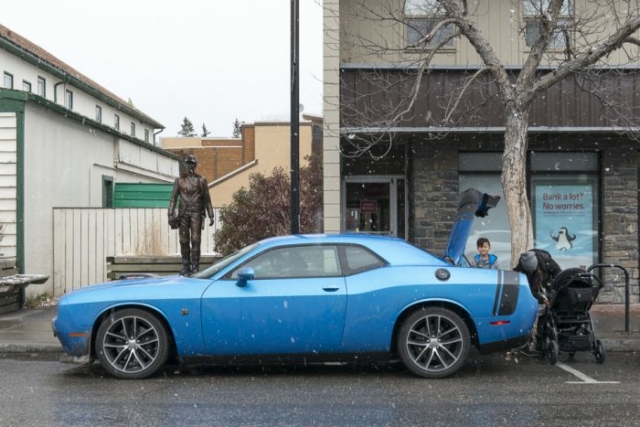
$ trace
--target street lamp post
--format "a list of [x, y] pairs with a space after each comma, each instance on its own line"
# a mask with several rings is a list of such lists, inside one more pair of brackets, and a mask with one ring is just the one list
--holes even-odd
[[291, 0], [291, 120], [290, 127], [291, 147], [290, 151], [291, 183], [290, 212], [291, 234], [299, 234], [299, 132], [299, 28], [299, 0]]

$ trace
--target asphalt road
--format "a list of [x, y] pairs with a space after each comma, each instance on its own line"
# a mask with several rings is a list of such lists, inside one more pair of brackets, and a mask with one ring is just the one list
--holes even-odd
[[133, 381], [116, 380], [106, 375], [99, 365], [83, 366], [65, 364], [38, 356], [0, 355], [0, 426], [328, 426], [632, 426], [640, 424], [640, 353], [611, 353], [603, 365], [596, 364], [590, 353], [579, 353], [572, 359], [567, 359], [554, 366], [542, 360], [523, 358], [508, 360], [501, 354], [486, 356], [472, 355], [468, 364], [456, 376], [442, 380], [427, 380], [414, 377], [399, 365], [367, 366], [319, 366], [168, 369], [161, 375], [147, 380]]

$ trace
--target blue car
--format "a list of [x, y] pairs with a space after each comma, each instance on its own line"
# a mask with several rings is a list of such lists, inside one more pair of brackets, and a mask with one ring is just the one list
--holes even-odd
[[474, 189], [471, 194], [463, 195], [446, 254], [440, 258], [401, 239], [361, 234], [325, 235], [298, 235], [270, 238], [244, 248], [190, 277], [176, 276], [120, 280], [86, 287], [67, 294], [58, 301], [58, 315], [52, 322], [54, 332], [67, 354], [77, 361], [89, 363], [97, 359], [107, 372], [118, 378], [137, 379], [154, 375], [169, 362], [210, 364], [327, 362], [332, 361], [400, 360], [411, 372], [426, 378], [441, 378], [451, 375], [463, 366], [472, 345], [483, 353], [507, 350], [525, 344], [529, 338], [536, 315], [537, 303], [531, 293], [525, 276], [517, 272], [479, 269], [461, 266], [463, 249], [474, 215], [483, 216], [494, 201]]

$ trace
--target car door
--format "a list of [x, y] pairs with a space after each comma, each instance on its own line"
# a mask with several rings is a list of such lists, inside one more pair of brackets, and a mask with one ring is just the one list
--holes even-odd
[[[283, 247], [266, 250], [237, 268], [222, 279], [212, 284], [202, 296], [202, 317], [206, 349], [209, 353], [215, 355], [230, 355], [312, 353], [332, 352], [340, 348], [343, 332], [346, 307], [346, 294], [345, 281], [341, 273], [337, 249], [333, 244]], [[244, 287], [238, 286], [238, 271], [248, 267], [253, 268], [254, 276]]]

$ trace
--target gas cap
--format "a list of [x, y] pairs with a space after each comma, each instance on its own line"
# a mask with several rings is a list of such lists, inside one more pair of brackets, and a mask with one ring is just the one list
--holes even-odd
[[445, 281], [449, 279], [450, 277], [450, 273], [448, 270], [444, 269], [437, 269], [435, 273], [436, 278], [441, 281]]

